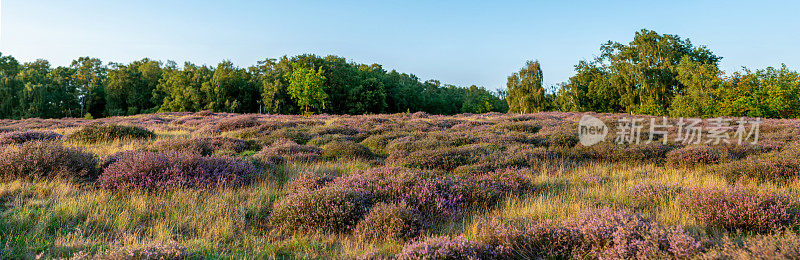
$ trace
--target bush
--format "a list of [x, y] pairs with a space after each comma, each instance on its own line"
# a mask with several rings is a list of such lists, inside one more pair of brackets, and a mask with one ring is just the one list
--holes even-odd
[[626, 211], [616, 211], [608, 209], [601, 209], [597, 210], [591, 210], [563, 221], [566, 227], [577, 230], [581, 239], [580, 245], [572, 255], [595, 258], [632, 259], [687, 258], [698, 253], [701, 248], [701, 243], [686, 233], [678, 227], [669, 228], [663, 227], [652, 221], [637, 214], [633, 214]]
[[237, 160], [229, 157], [217, 157], [203, 156], [193, 153], [169, 151], [165, 152], [132, 151], [122, 153], [113, 158], [100, 177], [100, 183], [102, 187], [110, 189], [138, 189], [147, 190], [185, 188], [193, 188], [210, 189], [219, 187], [239, 185], [247, 182], [259, 173], [250, 162]]
[[20, 144], [31, 141], [56, 141], [61, 139], [63, 135], [50, 131], [17, 131], [13, 132], [0, 134], [0, 145], [13, 144]]
[[283, 188], [283, 193], [287, 194], [291, 194], [316, 190], [321, 189], [335, 180], [336, 178], [335, 176], [324, 174], [326, 175], [320, 175], [312, 173], [304, 173], [288, 182]]
[[800, 176], [800, 156], [786, 152], [779, 153], [771, 153], [754, 156], [749, 157], [745, 159], [718, 165], [709, 169], [710, 172], [721, 175], [731, 180], [736, 180], [743, 177], [751, 177], [759, 180], [774, 181], [790, 181]]
[[323, 146], [323, 153], [324, 157], [333, 159], [337, 159], [341, 160], [344, 159], [351, 160], [358, 159], [367, 160], [374, 159], [375, 155], [366, 147], [358, 143], [350, 141], [333, 141]]
[[597, 144], [590, 147], [582, 147], [589, 152], [590, 157], [596, 160], [615, 162], [641, 162], [645, 161], [650, 162], [663, 162], [666, 155], [671, 149], [671, 147], [663, 144], [654, 142], [649, 144], [626, 144], [604, 143]]
[[307, 163], [324, 161], [322, 148], [304, 145], [299, 145], [291, 140], [279, 140], [274, 142], [271, 146], [265, 148], [254, 156], [254, 158], [264, 164], [281, 164], [289, 162], [303, 162]]
[[137, 248], [128, 248], [124, 247], [109, 251], [101, 252], [94, 256], [90, 256], [87, 252], [83, 251], [77, 253], [73, 256], [72, 260], [104, 259], [121, 259], [138, 260], [159, 259], [163, 260], [174, 259], [185, 259], [192, 256], [187, 252], [187, 248], [172, 240], [169, 244], [163, 245], [159, 244], [155, 244]]
[[567, 259], [571, 257], [574, 249], [580, 245], [580, 238], [579, 234], [576, 230], [564, 227], [557, 224], [545, 222], [539, 222], [533, 223], [525, 221], [497, 218], [493, 218], [479, 223], [477, 237], [481, 243], [499, 248], [506, 248], [505, 252], [502, 252], [504, 258], [513, 259]]
[[157, 137], [157, 135], [151, 131], [141, 127], [135, 126], [127, 126], [112, 124], [108, 125], [92, 125], [86, 126], [79, 130], [69, 135], [67, 139], [89, 143], [106, 142], [116, 140], [132, 140], [153, 139]]
[[549, 147], [556, 147], [569, 148], [573, 147], [578, 144], [579, 140], [577, 134], [563, 131], [554, 131], [556, 132], [549, 133], [545, 135], [546, 140]]
[[768, 232], [785, 228], [795, 224], [798, 219], [798, 205], [788, 196], [766, 191], [761, 191], [750, 188], [738, 188], [719, 190], [697, 189], [685, 192], [681, 199], [682, 205], [688, 212], [700, 221], [710, 226], [719, 227], [732, 231], [745, 231]]
[[290, 194], [276, 202], [270, 217], [270, 222], [284, 232], [313, 232], [336, 233], [346, 233], [353, 229], [358, 221], [362, 219], [371, 206], [372, 201], [368, 194], [358, 189], [346, 189], [330, 187], [319, 189]]
[[363, 240], [372, 242], [379, 241], [408, 240], [418, 236], [425, 229], [426, 225], [419, 211], [403, 203], [395, 204], [379, 203], [372, 208], [367, 216], [357, 224], [354, 232], [356, 236]]
[[745, 238], [743, 242], [735, 242], [728, 238], [720, 244], [713, 247], [700, 258], [705, 259], [800, 259], [800, 236], [791, 232], [787, 232], [783, 234], [775, 233], [777, 234], [762, 235]]
[[240, 153], [246, 150], [251, 150], [258, 149], [258, 146], [253, 142], [227, 137], [203, 137], [201, 138], [197, 138], [185, 139], [187, 138], [174, 139], [160, 140], [153, 144], [153, 148], [160, 151], [179, 151], [195, 153], [203, 155], [210, 155], [218, 151], [228, 151], [236, 153]]
[[494, 125], [494, 128], [501, 129], [507, 129], [513, 131], [520, 132], [533, 133], [537, 133], [542, 127], [537, 123], [530, 121], [521, 121], [519, 122], [506, 122]]
[[475, 144], [477, 145], [469, 145], [458, 147], [450, 147], [431, 150], [421, 150], [413, 152], [405, 156], [398, 156], [401, 154], [394, 154], [388, 159], [407, 167], [436, 170], [451, 171], [460, 166], [478, 163], [481, 160], [489, 160], [496, 159], [489, 156], [499, 150], [491, 145]]
[[230, 131], [245, 128], [254, 127], [258, 125], [258, 121], [257, 121], [255, 116], [249, 115], [239, 115], [236, 116], [220, 120], [217, 125], [217, 128], [222, 131]]
[[717, 164], [729, 160], [730, 156], [726, 149], [720, 147], [698, 146], [689, 146], [670, 151], [666, 154], [667, 162], [675, 166], [682, 167], [692, 167], [700, 165]]
[[499, 250], [490, 246], [475, 242], [468, 241], [463, 237], [453, 237], [444, 236], [440, 237], [432, 237], [427, 239], [406, 244], [401, 251], [396, 257], [398, 259], [473, 259], [495, 259], [500, 254]]
[[638, 184], [632, 187], [628, 191], [628, 195], [631, 199], [634, 207], [641, 208], [651, 208], [656, 207], [670, 199], [676, 198], [682, 194], [685, 189], [683, 187], [676, 184], [670, 185], [646, 183]]
[[42, 179], [65, 178], [72, 178], [84, 180], [90, 180], [96, 178], [97, 174], [97, 160], [94, 155], [78, 149], [64, 147], [60, 143], [40, 141], [33, 141], [18, 145], [5, 147], [0, 153], [0, 180], [4, 181], [8, 181], [16, 179]]

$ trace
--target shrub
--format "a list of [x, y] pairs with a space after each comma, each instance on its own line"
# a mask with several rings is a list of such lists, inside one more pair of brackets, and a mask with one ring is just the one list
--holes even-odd
[[700, 258], [705, 259], [800, 259], [800, 236], [791, 232], [787, 232], [783, 234], [778, 234], [760, 235], [746, 238], [740, 243], [727, 238], [720, 244], [713, 247]]
[[214, 114], [212, 111], [206, 110], [202, 110], [204, 111], [199, 111], [192, 114], [195, 116], [200, 116], [204, 117], [206, 116], [210, 116]]
[[513, 131], [520, 132], [533, 133], [537, 133], [542, 127], [537, 123], [530, 121], [520, 121], [518, 122], [506, 122], [494, 125], [493, 129], [494, 128], [499, 129], [507, 129]]
[[169, 151], [165, 152], [132, 151], [118, 154], [105, 169], [100, 178], [100, 183], [102, 187], [110, 189], [141, 189], [145, 190], [187, 188], [195, 188], [208, 189], [245, 183], [259, 173], [250, 162], [237, 160], [229, 157], [223, 157], [203, 156], [193, 153]]
[[217, 125], [217, 128], [222, 131], [230, 131], [245, 128], [254, 127], [258, 125], [258, 121], [257, 121], [255, 116], [249, 115], [239, 115], [236, 116], [220, 120]]
[[721, 175], [731, 180], [735, 180], [744, 177], [751, 177], [759, 180], [782, 181], [786, 181], [794, 179], [800, 175], [800, 156], [795, 155], [787, 152], [771, 153], [754, 156], [749, 157], [745, 159], [718, 165], [709, 169], [710, 172]]
[[480, 259], [495, 259], [500, 254], [496, 248], [476, 242], [467, 241], [464, 237], [453, 237], [443, 236], [441, 237], [433, 237], [418, 241], [413, 242], [405, 245], [401, 251], [395, 258], [400, 259], [471, 259], [475, 260]]
[[270, 217], [270, 222], [278, 227], [280, 231], [289, 232], [306, 232], [345, 233], [353, 229], [358, 221], [362, 219], [369, 209], [372, 201], [369, 194], [357, 189], [346, 189], [330, 187], [319, 189], [290, 194], [276, 202]]
[[173, 259], [185, 259], [192, 256], [187, 252], [187, 248], [172, 240], [169, 244], [156, 244], [135, 248], [123, 247], [113, 250], [101, 252], [91, 257], [88, 252], [82, 251], [75, 254], [72, 259], [75, 260], [102, 259], [122, 259], [137, 260], [160, 259], [164, 260]]
[[357, 224], [354, 232], [356, 236], [365, 241], [379, 241], [408, 240], [418, 236], [425, 228], [426, 224], [423, 219], [421, 214], [418, 210], [408, 206], [404, 203], [395, 204], [379, 203], [372, 208], [367, 216]]
[[675, 166], [682, 167], [691, 167], [700, 165], [717, 164], [728, 160], [730, 157], [726, 149], [720, 147], [698, 146], [689, 146], [670, 151], [666, 154], [667, 162]]
[[549, 133], [545, 135], [547, 142], [548, 146], [553, 147], [557, 147], [570, 148], [575, 146], [579, 141], [577, 134], [563, 131], [554, 131], [556, 132]]
[[626, 211], [616, 211], [609, 209], [600, 209], [585, 212], [576, 216], [571, 217], [564, 221], [566, 227], [577, 230], [581, 239], [580, 246], [572, 253], [577, 256], [586, 256], [593, 258], [630, 259], [687, 258], [698, 253], [701, 248], [701, 244], [678, 227], [669, 228], [663, 227], [652, 221], [637, 214], [633, 214]]
[[304, 173], [288, 182], [283, 188], [284, 194], [292, 194], [302, 192], [312, 191], [324, 188], [327, 185], [334, 181], [336, 177], [331, 175], [320, 175], [312, 173]]
[[314, 137], [314, 134], [308, 133], [306, 129], [298, 128], [282, 128], [276, 130], [269, 133], [269, 138], [273, 140], [279, 140], [283, 139], [290, 140], [298, 144], [305, 144]]
[[638, 184], [632, 187], [628, 190], [628, 194], [636, 208], [648, 208], [657, 206], [672, 198], [676, 198], [682, 194], [685, 189], [681, 186], [676, 184], [670, 185], [647, 183], [641, 183], [643, 184]]
[[489, 160], [496, 159], [489, 156], [499, 150], [493, 145], [476, 144], [457, 147], [442, 148], [434, 150], [421, 150], [413, 152], [405, 156], [397, 156], [397, 154], [390, 156], [389, 160], [399, 163], [404, 166], [415, 168], [451, 171], [460, 166], [477, 163], [481, 160]]
[[97, 175], [97, 160], [94, 155], [78, 149], [64, 147], [60, 143], [40, 141], [33, 141], [24, 143], [20, 145], [5, 147], [0, 153], [0, 180], [5, 181], [16, 179], [38, 179], [71, 178], [86, 180], [94, 179]]
[[283, 139], [285, 140], [279, 140], [275, 142], [270, 146], [265, 148], [253, 157], [264, 164], [280, 164], [288, 162], [315, 162], [324, 161], [322, 148], [304, 145], [299, 145], [292, 141]]
[[63, 135], [50, 131], [17, 131], [13, 132], [0, 134], [0, 145], [13, 144], [20, 144], [31, 141], [56, 141], [61, 139]]
[[345, 125], [328, 125], [326, 126], [319, 126], [312, 129], [312, 132], [319, 135], [327, 135], [331, 134], [346, 135], [355, 135], [359, 133], [357, 129], [351, 126]]
[[160, 140], [153, 144], [153, 146], [156, 150], [163, 151], [181, 151], [201, 154], [202, 155], [210, 155], [217, 151], [230, 151], [236, 153], [240, 153], [249, 150], [257, 149], [257, 144], [243, 140], [227, 137], [202, 137], [187, 139], [185, 138]]
[[324, 157], [334, 159], [350, 159], [348, 160], [357, 159], [361, 159], [366, 160], [373, 159], [375, 156], [369, 149], [362, 145], [358, 143], [350, 141], [333, 141], [323, 146], [323, 153]]
[[493, 218], [479, 223], [477, 237], [481, 243], [499, 248], [506, 248], [505, 252], [502, 252], [504, 257], [510, 259], [567, 259], [571, 257], [574, 249], [580, 245], [580, 237], [577, 230], [560, 226], [556, 223], [540, 222], [533, 223], [525, 221], [497, 218]]
[[157, 135], [151, 131], [141, 127], [135, 126], [127, 126], [112, 124], [108, 125], [93, 125], [85, 126], [79, 130], [69, 135], [67, 139], [89, 143], [102, 142], [106, 142], [116, 140], [131, 140], [152, 139], [157, 137]]
[[590, 147], [583, 147], [583, 149], [587, 150], [592, 158], [598, 160], [616, 162], [640, 162], [644, 161], [657, 162], [663, 162], [666, 155], [671, 149], [671, 147], [663, 144], [654, 142], [649, 144], [626, 144], [604, 143], [597, 144]]
[[767, 232], [788, 227], [796, 223], [798, 216], [798, 208], [796, 203], [788, 196], [766, 191], [761, 191], [750, 188], [742, 188], [736, 187], [722, 190], [696, 189], [685, 192], [681, 199], [682, 205], [688, 212], [700, 221], [710, 226], [719, 227], [734, 231], [739, 230], [744, 231]]

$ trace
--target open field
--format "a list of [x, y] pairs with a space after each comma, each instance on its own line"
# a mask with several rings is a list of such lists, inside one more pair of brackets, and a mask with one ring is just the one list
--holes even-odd
[[617, 119], [644, 118], [643, 136], [646, 140], [651, 117], [620, 114], [593, 114], [611, 127], [605, 142], [586, 147], [578, 143], [577, 130], [582, 113], [428, 115], [424, 113], [350, 116], [299, 116], [213, 113], [167, 113], [97, 119], [35, 119], [0, 120], [0, 258], [172, 258], [389, 258], [414, 259], [426, 256], [436, 259], [595, 258], [707, 258], [711, 259], [800, 258], [800, 120], [764, 120], [757, 143], [686, 145], [673, 139], [678, 131], [672, 127], [667, 144], [657, 142], [619, 145], [614, 143]]

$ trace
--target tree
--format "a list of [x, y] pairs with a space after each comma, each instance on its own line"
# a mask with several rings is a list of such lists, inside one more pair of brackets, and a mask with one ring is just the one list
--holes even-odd
[[715, 98], [718, 88], [722, 86], [723, 80], [721, 77], [722, 73], [718, 68], [716, 63], [700, 63], [689, 58], [689, 56], [684, 56], [677, 68], [678, 75], [677, 78], [680, 83], [686, 87], [676, 92], [669, 110], [670, 116], [677, 117], [709, 117], [717, 114]]
[[15, 110], [19, 105], [18, 93], [21, 91], [22, 86], [22, 82], [17, 79], [17, 75], [21, 68], [19, 62], [14, 58], [10, 56], [3, 56], [0, 52], [0, 118], [14, 118]]
[[85, 57], [81, 57], [71, 62], [71, 67], [74, 71], [71, 80], [78, 89], [78, 97], [80, 101], [81, 109], [81, 113], [90, 113], [93, 115], [102, 115], [105, 109], [105, 96], [103, 83], [106, 76], [106, 68], [100, 60], [96, 58]]
[[507, 85], [508, 93], [507, 100], [510, 112], [517, 113], [532, 113], [546, 110], [548, 105], [545, 99], [545, 91], [543, 87], [543, 77], [539, 61], [527, 61], [525, 66], [518, 72], [514, 73], [508, 77]]
[[302, 109], [305, 114], [309, 114], [314, 110], [325, 109], [325, 104], [328, 97], [324, 89], [324, 86], [326, 78], [323, 74], [324, 72], [322, 68], [315, 69], [312, 67], [305, 67], [298, 63], [292, 63], [292, 73], [287, 75], [289, 83], [288, 91], [291, 96], [298, 104]]

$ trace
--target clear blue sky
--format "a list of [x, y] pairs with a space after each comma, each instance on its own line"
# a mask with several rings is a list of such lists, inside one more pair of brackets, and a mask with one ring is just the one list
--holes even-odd
[[691, 39], [694, 44], [707, 46], [718, 55], [723, 56], [722, 68], [730, 73], [742, 67], [759, 68], [784, 64], [795, 70], [800, 63], [800, 3], [789, 1], [563, 1], [211, 1], [99, 1], [71, 1], [3, 0], [1, 4], [0, 31], [0, 52], [23, 61], [45, 58], [55, 65], [65, 65], [78, 56], [94, 56], [106, 61], [127, 62], [145, 57], [161, 60], [188, 61], [204, 64], [214, 64], [227, 58], [240, 66], [248, 66], [267, 57], [308, 53], [343, 56], [355, 62], [382, 64], [385, 69], [415, 74], [424, 80], [438, 79], [445, 83], [467, 86], [474, 84], [492, 89], [504, 88], [506, 76], [518, 69], [529, 59], [538, 59], [542, 64], [546, 85], [552, 85], [567, 80], [579, 60], [592, 58], [599, 53], [599, 45], [609, 40], [629, 42], [637, 30], [646, 28]]

